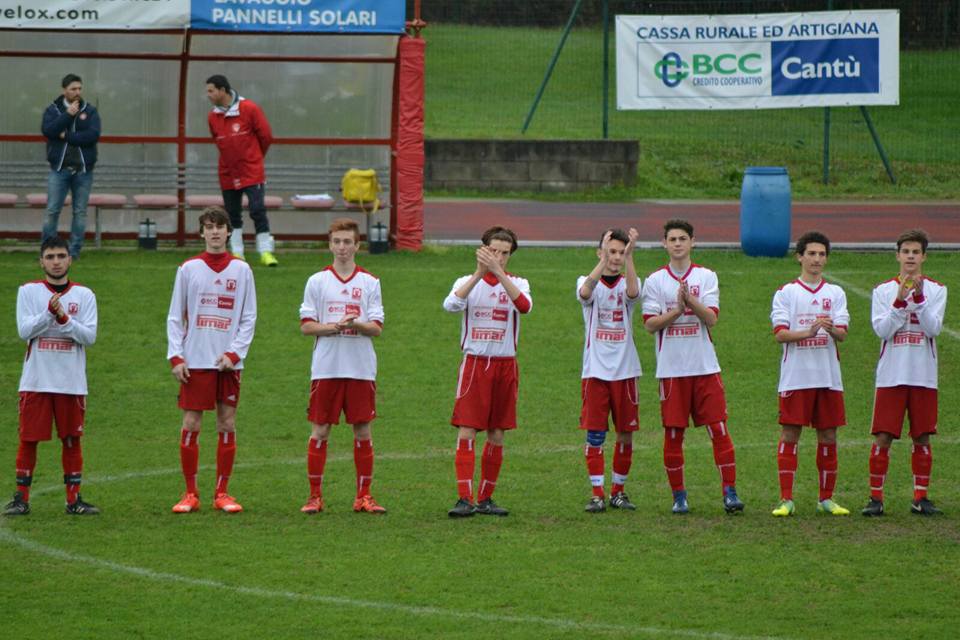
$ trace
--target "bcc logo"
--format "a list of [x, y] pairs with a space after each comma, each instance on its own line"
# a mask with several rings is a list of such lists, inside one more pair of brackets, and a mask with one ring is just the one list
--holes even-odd
[[706, 76], [715, 74], [724, 75], [732, 75], [739, 72], [753, 75], [762, 73], [762, 69], [750, 64], [763, 58], [759, 53], [750, 53], [739, 56], [730, 53], [713, 56], [705, 54], [693, 54], [691, 62], [684, 61], [678, 52], [669, 52], [656, 62], [653, 69], [655, 76], [662, 81], [665, 86], [670, 88], [677, 87], [683, 80], [691, 75], [698, 76]]

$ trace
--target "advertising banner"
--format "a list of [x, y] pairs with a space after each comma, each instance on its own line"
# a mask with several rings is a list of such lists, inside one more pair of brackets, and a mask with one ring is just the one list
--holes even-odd
[[899, 103], [899, 11], [889, 10], [776, 14], [695, 16], [616, 16], [617, 69], [617, 107], [622, 110], [677, 109], [740, 109], [830, 106], [894, 105]]
[[0, 29], [90, 29], [107, 30], [198, 29], [202, 30], [401, 34], [405, 31], [405, 0], [0, 0]]

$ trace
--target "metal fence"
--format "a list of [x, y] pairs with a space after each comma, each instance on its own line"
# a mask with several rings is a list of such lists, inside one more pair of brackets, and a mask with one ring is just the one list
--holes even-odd
[[[602, 0], [421, 0], [421, 15], [427, 23], [427, 137], [467, 137], [602, 138], [604, 114]], [[900, 105], [869, 108], [870, 115], [902, 186], [916, 186], [920, 197], [937, 192], [935, 183], [960, 171], [960, 119], [955, 112], [960, 100], [960, 0], [848, 2], [840, 0], [778, 1], [696, 1], [638, 2], [607, 0], [609, 15], [634, 14], [674, 15], [797, 12], [860, 9], [898, 9], [901, 14]], [[791, 167], [791, 175], [805, 175], [811, 181], [820, 181], [824, 144], [824, 112], [823, 108], [734, 111], [615, 111], [614, 36], [609, 35], [608, 137], [639, 139], [643, 156], [652, 154], [679, 172], [693, 155], [717, 154], [709, 171], [728, 172], [731, 184], [740, 182], [737, 168], [752, 164], [784, 164]], [[841, 185], [850, 174], [868, 172], [880, 181], [887, 178], [859, 108], [833, 108], [830, 131], [831, 181]], [[575, 4], [581, 6], [527, 132], [520, 132]]]

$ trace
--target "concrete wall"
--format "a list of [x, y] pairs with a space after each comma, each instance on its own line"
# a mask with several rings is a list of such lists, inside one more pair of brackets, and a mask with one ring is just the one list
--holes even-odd
[[569, 191], [603, 187], [621, 184], [629, 186], [635, 185], [639, 148], [638, 141], [609, 140], [577, 141], [474, 140], [429, 139], [425, 143], [426, 158], [425, 177], [426, 189], [465, 189], [489, 191]]

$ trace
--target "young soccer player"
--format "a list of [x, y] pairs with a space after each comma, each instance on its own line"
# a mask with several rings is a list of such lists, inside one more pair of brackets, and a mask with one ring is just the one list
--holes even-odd
[[889, 462], [889, 449], [893, 439], [900, 439], [905, 414], [909, 416], [911, 437], [913, 441], [912, 466], [914, 481], [914, 497], [911, 512], [923, 516], [939, 515], [941, 511], [927, 497], [932, 464], [930, 436], [937, 432], [938, 375], [936, 338], [942, 330], [948, 289], [942, 284], [922, 274], [922, 268], [927, 256], [928, 238], [924, 230], [914, 229], [902, 233], [897, 240], [896, 258], [900, 266], [898, 277], [876, 286], [872, 296], [872, 327], [882, 342], [876, 373], [876, 391], [872, 427], [875, 440], [869, 459], [871, 498], [862, 512], [864, 516], [879, 516], [884, 513], [883, 490]]
[[333, 263], [308, 278], [300, 311], [301, 333], [315, 337], [311, 369], [311, 386], [308, 415], [313, 427], [306, 454], [310, 497], [301, 509], [302, 513], [315, 514], [323, 511], [322, 483], [331, 426], [339, 423], [341, 412], [353, 427], [357, 490], [353, 508], [355, 512], [382, 514], [387, 510], [378, 504], [370, 493], [374, 464], [371, 424], [376, 415], [375, 402], [377, 361], [372, 339], [381, 335], [384, 318], [380, 282], [375, 276], [356, 265], [355, 258], [361, 238], [356, 221], [345, 218], [334, 220], [329, 229], [329, 245], [334, 257]]
[[773, 296], [771, 320], [776, 341], [783, 345], [779, 386], [779, 422], [782, 427], [777, 452], [781, 499], [772, 516], [785, 517], [794, 514], [793, 487], [798, 462], [797, 449], [803, 426], [810, 426], [816, 430], [817, 438], [816, 462], [819, 480], [819, 498], [817, 512], [839, 516], [849, 515], [849, 511], [832, 500], [837, 477], [837, 428], [845, 424], [843, 391], [837, 344], [845, 339], [849, 322], [845, 293], [839, 286], [826, 282], [822, 276], [830, 251], [830, 240], [822, 233], [811, 231], [800, 236], [796, 243], [796, 253], [801, 269], [799, 278], [781, 287]]
[[608, 431], [608, 416], [612, 416], [616, 437], [613, 464], [610, 504], [612, 508], [631, 510], [636, 508], [624, 491], [632, 460], [633, 433], [639, 429], [637, 377], [641, 375], [641, 367], [633, 339], [632, 323], [635, 304], [640, 298], [640, 283], [633, 261], [633, 250], [639, 235], [636, 229], [631, 228], [628, 233], [620, 229], [609, 229], [603, 233], [597, 250], [598, 262], [589, 275], [578, 277], [576, 296], [582, 306], [585, 329], [581, 387], [582, 395], [580, 429], [586, 430], [585, 459], [593, 494], [584, 511], [598, 513], [606, 510], [604, 479], [605, 466], [603, 445]]
[[173, 376], [180, 384], [178, 404], [183, 411], [180, 445], [181, 464], [187, 490], [172, 510], [175, 514], [199, 511], [200, 505], [196, 479], [199, 455], [199, 438], [204, 411], [216, 410], [217, 440], [216, 486], [213, 507], [227, 513], [240, 513], [243, 507], [227, 492], [236, 452], [235, 422], [243, 363], [253, 338], [257, 314], [256, 297], [253, 275], [248, 264], [229, 253], [226, 248], [231, 232], [229, 218], [221, 207], [209, 207], [199, 216], [200, 234], [206, 244], [204, 252], [186, 261], [178, 268], [167, 320], [168, 354]]
[[[516, 404], [518, 389], [518, 374], [516, 356], [520, 316], [532, 310], [532, 300], [528, 281], [506, 271], [507, 264], [517, 248], [517, 235], [509, 229], [496, 226], [487, 229], [476, 253], [477, 265], [473, 274], [458, 278], [443, 303], [445, 311], [462, 314], [461, 342], [464, 358], [461, 363], [451, 424], [459, 430], [455, 461], [459, 499], [448, 513], [449, 517], [467, 517], [476, 514], [507, 516], [509, 512], [495, 503], [492, 498], [502, 464], [504, 432], [516, 428]], [[473, 481], [475, 469], [475, 439], [478, 431], [486, 431], [486, 441], [481, 460], [481, 479], [476, 504], [473, 498]]]
[[65, 240], [55, 235], [42, 242], [39, 262], [46, 278], [22, 285], [18, 291], [16, 313], [19, 337], [28, 343], [19, 386], [19, 447], [16, 459], [16, 492], [2, 513], [9, 516], [26, 515], [30, 512], [30, 488], [36, 463], [38, 442], [51, 440], [53, 421], [62, 444], [62, 462], [66, 492], [66, 513], [72, 515], [95, 515], [100, 513], [98, 508], [82, 500], [80, 490], [83, 459], [81, 446], [87, 389], [86, 374], [86, 348], [96, 341], [98, 315], [95, 294], [88, 288], [70, 281], [68, 275], [72, 260]]
[[669, 256], [669, 263], [646, 278], [642, 293], [642, 311], [646, 330], [655, 335], [656, 375], [660, 382], [661, 413], [664, 430], [664, 465], [673, 493], [673, 514], [687, 514], [689, 509], [684, 480], [684, 435], [692, 417], [694, 426], [706, 425], [713, 448], [714, 459], [721, 476], [723, 506], [727, 513], [740, 513], [745, 506], [736, 493], [736, 469], [734, 445], [728, 431], [726, 406], [720, 368], [709, 331], [718, 322], [719, 308], [718, 278], [713, 271], [692, 263], [690, 255], [694, 246], [693, 226], [684, 219], [672, 219], [665, 222], [663, 244]]

